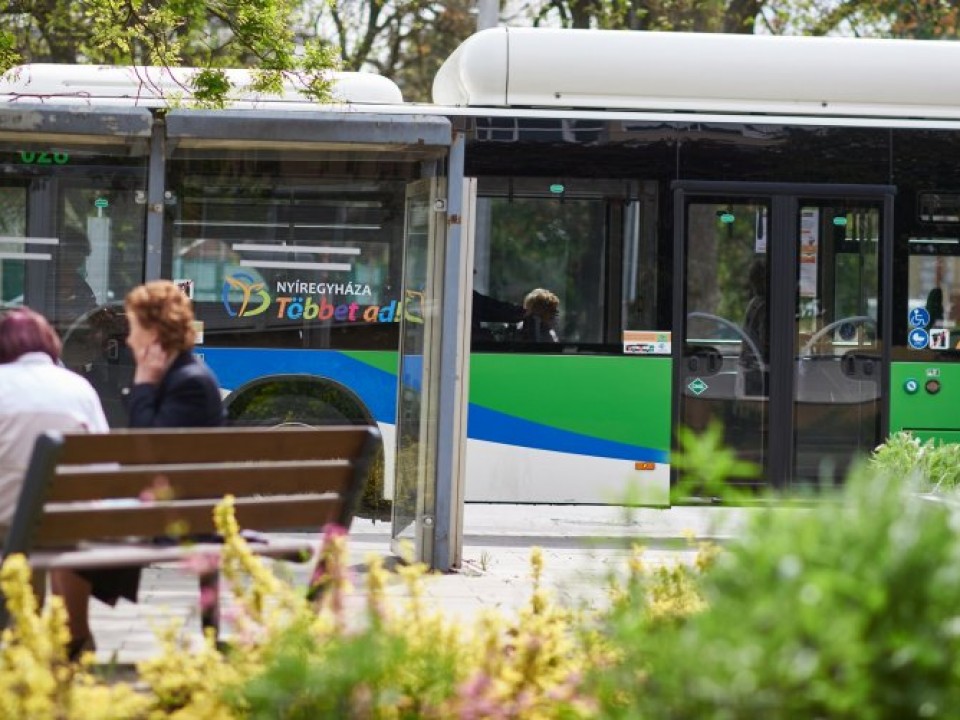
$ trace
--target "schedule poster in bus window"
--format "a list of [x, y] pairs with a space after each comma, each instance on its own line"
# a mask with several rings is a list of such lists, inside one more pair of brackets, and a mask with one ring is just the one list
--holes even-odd
[[817, 297], [817, 268], [819, 237], [819, 210], [815, 208], [804, 208], [801, 214], [801, 228], [800, 235], [801, 249], [800, 253], [799, 288], [801, 297], [813, 298]]
[[662, 331], [623, 330], [623, 352], [627, 354], [650, 355], [671, 355], [671, 333]]

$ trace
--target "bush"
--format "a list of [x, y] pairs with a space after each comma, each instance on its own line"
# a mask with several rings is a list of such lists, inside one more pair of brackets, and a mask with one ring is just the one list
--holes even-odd
[[643, 623], [629, 607], [620, 607], [610, 618], [611, 643], [620, 649], [620, 661], [593, 678], [587, 689], [599, 695], [605, 717], [754, 719], [955, 717], [960, 697], [960, 546], [950, 509], [907, 494], [901, 479], [863, 469], [853, 473], [839, 503], [828, 502], [811, 510], [772, 510], [762, 514], [741, 539], [722, 552], [714, 568], [702, 578], [707, 609], [674, 623]]
[[948, 443], [939, 443], [931, 439], [923, 442], [908, 432], [901, 432], [895, 434], [875, 450], [870, 460], [871, 466], [877, 471], [915, 480], [919, 490], [933, 492], [955, 489], [960, 483], [960, 444]]
[[320, 574], [312, 582], [317, 593], [282, 582], [251, 554], [239, 533], [229, 497], [216, 510], [217, 529], [225, 539], [221, 571], [237, 599], [231, 648], [221, 652], [210, 635], [201, 649], [189, 648], [175, 626], [164, 632], [162, 654], [138, 666], [140, 680], [138, 692], [123, 683], [109, 684], [66, 659], [66, 616], [57, 598], [39, 615], [29, 582], [29, 570], [23, 556], [12, 556], [3, 564], [2, 581], [13, 625], [4, 631], [0, 659], [0, 718], [127, 719], [228, 720], [246, 718], [401, 718], [494, 717], [515, 718], [586, 717], [593, 705], [578, 694], [580, 682], [600, 651], [598, 643], [580, 641], [577, 616], [555, 606], [540, 585], [542, 559], [538, 550], [533, 553], [533, 586], [529, 604], [513, 619], [489, 613], [472, 625], [454, 622], [425, 604], [421, 582], [424, 566], [402, 567], [398, 572], [407, 586], [408, 599], [388, 603], [385, 572], [377, 558], [371, 558], [364, 606], [346, 613], [350, 590], [343, 532], [330, 531], [325, 538]]

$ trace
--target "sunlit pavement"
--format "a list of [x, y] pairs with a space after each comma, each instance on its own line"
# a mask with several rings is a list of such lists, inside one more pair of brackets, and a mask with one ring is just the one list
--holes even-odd
[[[485, 607], [510, 615], [530, 600], [531, 588], [530, 552], [533, 547], [542, 548], [545, 564], [543, 583], [558, 601], [571, 607], [598, 606], [607, 601], [608, 578], [624, 572], [632, 543], [643, 545], [645, 562], [650, 565], [693, 562], [696, 554], [696, 540], [725, 540], [735, 536], [751, 513], [759, 509], [710, 507], [630, 511], [606, 507], [536, 506], [468, 504], [464, 514], [464, 545], [461, 566], [456, 573], [430, 575], [424, 579], [424, 598], [453, 617], [467, 622]], [[171, 565], [145, 569], [138, 604], [122, 602], [114, 609], [92, 601], [91, 622], [98, 647], [97, 660], [101, 663], [131, 664], [158, 654], [157, 630], [179, 621], [191, 643], [201, 641], [197, 581], [189, 571]], [[391, 559], [389, 523], [356, 520], [347, 544], [358, 590], [352, 604], [362, 605], [365, 562], [372, 554]], [[283, 564], [295, 583], [306, 584], [308, 570], [303, 565]], [[408, 593], [399, 577], [394, 578], [387, 591], [399, 601]]]

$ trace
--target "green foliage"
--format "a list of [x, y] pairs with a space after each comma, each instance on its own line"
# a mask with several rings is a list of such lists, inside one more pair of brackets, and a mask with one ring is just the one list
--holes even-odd
[[905, 477], [915, 474], [919, 476], [922, 472], [922, 459], [925, 452], [931, 447], [932, 443], [922, 443], [908, 432], [899, 432], [890, 436], [886, 442], [877, 447], [868, 461], [876, 470], [900, 477]]
[[[249, 718], [511, 718], [533, 720], [560, 718], [641, 718], [741, 720], [953, 718], [960, 703], [960, 549], [956, 515], [960, 503], [936, 502], [912, 492], [916, 467], [936, 472], [957, 459], [951, 447], [933, 464], [928, 460], [939, 448], [899, 433], [850, 476], [842, 493], [810, 509], [774, 508], [758, 512], [739, 539], [721, 548], [703, 545], [693, 566], [645, 568], [639, 549], [611, 583], [611, 606], [595, 613], [575, 614], [556, 606], [541, 586], [542, 552], [531, 553], [533, 592], [516, 618], [481, 616], [475, 624], [451, 622], [424, 603], [423, 566], [399, 568], [408, 600], [391, 597], [388, 577], [378, 557], [370, 558], [365, 599], [346, 612], [350, 593], [344, 533], [335, 531], [324, 538], [322, 570], [312, 581], [324, 590], [315, 604], [268, 571], [242, 539], [228, 498], [216, 510], [217, 527], [225, 539], [222, 573], [235, 598], [233, 649], [224, 655], [210, 638], [203, 648], [187, 653], [175, 629], [166, 634], [162, 656], [141, 664], [138, 692], [120, 682], [108, 685], [65, 660], [66, 615], [57, 600], [39, 615], [23, 557], [8, 558], [0, 575], [13, 620], [0, 645], [0, 717]], [[722, 444], [716, 425], [701, 436], [683, 435], [685, 469], [703, 484], [722, 483], [746, 470]]]
[[633, 622], [624, 612], [613, 617], [611, 642], [622, 650], [617, 667], [605, 669], [601, 695], [605, 717], [709, 718], [740, 719], [953, 717], [960, 698], [960, 543], [949, 508], [907, 494], [901, 479], [863, 467], [850, 478], [841, 503], [826, 503], [811, 510], [773, 510], [760, 514], [741, 540], [724, 549], [714, 569], [702, 579], [708, 609], [679, 623], [651, 626]]
[[333, 49], [317, 50], [311, 42], [303, 53], [297, 50], [304, 44], [293, 31], [299, 5], [289, 0], [151, 0], [144, 3], [129, 3], [122, 0], [88, 0], [82, 4], [55, 0], [43, 11], [36, 7], [17, 15], [30, 21], [26, 26], [10, 21], [8, 14], [0, 12], [0, 72], [20, 61], [84, 62], [169, 67], [197, 67], [202, 69], [183, 86], [183, 95], [192, 95], [198, 107], [219, 108], [226, 106], [233, 88], [222, 69], [234, 67], [248, 67], [256, 70], [249, 88], [238, 88], [259, 93], [280, 93], [287, 78], [296, 78], [305, 96], [322, 103], [331, 100], [328, 72], [339, 67]]
[[222, 109], [225, 105], [225, 98], [232, 88], [232, 84], [223, 70], [207, 68], [198, 72], [193, 81], [193, 97], [198, 106], [204, 108]]
[[[403, 638], [381, 632], [379, 628], [368, 629], [360, 633], [324, 642], [305, 627], [287, 629], [274, 640], [264, 658], [264, 670], [238, 691], [233, 700], [235, 707], [246, 710], [243, 716], [256, 720], [283, 718], [287, 720], [312, 720], [316, 718], [349, 717], [352, 710], [388, 706], [398, 699], [390, 690], [392, 672], [403, 665], [407, 649]], [[452, 667], [446, 670], [452, 680]]]
[[875, 450], [869, 461], [872, 467], [879, 471], [902, 477], [911, 477], [917, 484], [919, 489], [925, 491], [941, 491], [956, 488], [960, 483], [960, 445], [949, 443], [939, 443], [931, 439], [924, 442], [907, 432], [900, 432], [893, 435], [883, 444]]
[[368, 481], [364, 488], [356, 510], [356, 517], [387, 521], [391, 518], [392, 502], [384, 497], [384, 483], [385, 471], [384, 450], [382, 446], [375, 456], [372, 462]]
[[674, 494], [680, 497], [700, 495], [736, 502], [740, 498], [736, 489], [727, 482], [732, 478], [747, 479], [759, 477], [760, 468], [752, 463], [740, 460], [734, 450], [725, 446], [723, 438], [723, 426], [714, 420], [704, 432], [699, 434], [687, 427], [679, 427], [678, 432], [679, 450], [673, 457], [672, 463], [682, 474], [682, 479], [675, 489]]
[[0, 30], [0, 74], [15, 66], [21, 59], [20, 53], [16, 50], [16, 39], [12, 33]]
[[[397, 81], [408, 100], [429, 101], [432, 81], [439, 63], [476, 28], [471, 0], [334, 0], [318, 3], [295, 0], [147, 0], [141, 3], [126, 3], [121, 0], [43, 0], [10, 0], [0, 10], [0, 33], [9, 36], [14, 53], [5, 53], [0, 39], [0, 73], [19, 62], [33, 62], [182, 65], [205, 68], [252, 67], [274, 74], [268, 84], [277, 81], [277, 72], [298, 74], [307, 96], [324, 101], [330, 96], [321, 75], [310, 69], [342, 66], [351, 70], [369, 69]], [[500, 3], [503, 23], [642, 30], [753, 33], [759, 28], [774, 34], [837, 34], [923, 38], [957, 38], [960, 21], [956, 3], [928, 0], [910, 2], [850, 0], [535, 0], [517, 15], [507, 3]], [[219, 101], [208, 93], [200, 105], [217, 108]]]

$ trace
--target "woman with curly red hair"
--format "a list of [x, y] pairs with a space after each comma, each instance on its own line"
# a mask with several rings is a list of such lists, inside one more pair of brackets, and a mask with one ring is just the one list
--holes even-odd
[[128, 399], [130, 427], [194, 427], [217, 426], [223, 424], [223, 410], [218, 382], [211, 372], [192, 352], [196, 336], [192, 303], [179, 287], [170, 281], [158, 280], [133, 288], [126, 297], [125, 306], [129, 327], [127, 343], [133, 354], [136, 365], [134, 380]]
[[[217, 379], [192, 352], [195, 340], [194, 317], [191, 300], [171, 281], [158, 280], [133, 288], [125, 298], [125, 307], [129, 328], [127, 343], [132, 352], [136, 366], [133, 385], [128, 396], [129, 426], [139, 428], [222, 426], [224, 414]], [[72, 638], [71, 654], [95, 648], [88, 622], [90, 595], [112, 606], [121, 598], [136, 602], [141, 569], [132, 568], [82, 571], [59, 570], [51, 574], [54, 592], [63, 596], [68, 613]]]

